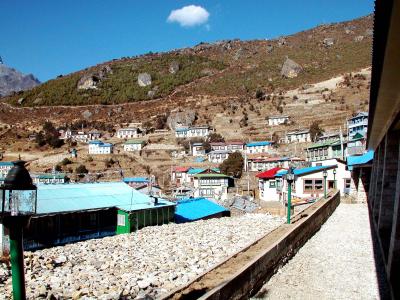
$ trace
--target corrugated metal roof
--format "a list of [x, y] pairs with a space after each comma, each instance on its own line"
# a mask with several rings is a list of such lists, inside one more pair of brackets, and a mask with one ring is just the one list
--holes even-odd
[[175, 222], [180, 223], [198, 220], [209, 216], [228, 211], [227, 209], [205, 198], [195, 198], [191, 199], [178, 200], [175, 215]]
[[3, 161], [5, 162], [0, 162], [0, 166], [12, 166], [15, 164], [13, 162], [7, 161]]
[[351, 170], [352, 170], [354, 166], [368, 163], [372, 161], [374, 156], [374, 151], [370, 150], [362, 155], [354, 156], [348, 156], [347, 159], [347, 165], [350, 171]]
[[[318, 166], [302, 168], [294, 169], [294, 175], [299, 176], [301, 176], [321, 171], [330, 169], [337, 168], [337, 165], [329, 165], [327, 166]], [[285, 170], [278, 172], [276, 175], [276, 177], [280, 177], [284, 175], [289, 171], [286, 170]]]
[[255, 176], [262, 179], [270, 179], [275, 178], [275, 175], [280, 171], [285, 169], [278, 167], [276, 167], [258, 174]]
[[[139, 192], [122, 182], [106, 182], [102, 183], [63, 184], [53, 185], [38, 184], [37, 214], [44, 214], [61, 213], [86, 210], [101, 209], [115, 207], [128, 211], [155, 208], [152, 199], [148, 196]], [[159, 198], [159, 205], [176, 205], [173, 203]]]
[[124, 143], [125, 145], [134, 144], [144, 144], [144, 141], [142, 140], [129, 140]]
[[[200, 173], [205, 171], [206, 170], [208, 169], [204, 168], [190, 168], [187, 173], [191, 175]], [[220, 172], [219, 168], [212, 168], [211, 170], [215, 172]]]
[[247, 147], [264, 146], [271, 145], [272, 143], [268, 141], [260, 141], [256, 142], [251, 142], [246, 144]]
[[146, 177], [126, 177], [122, 180], [126, 183], [126, 182], [130, 183], [128, 182], [143, 183], [148, 183], [149, 181], [150, 180]]

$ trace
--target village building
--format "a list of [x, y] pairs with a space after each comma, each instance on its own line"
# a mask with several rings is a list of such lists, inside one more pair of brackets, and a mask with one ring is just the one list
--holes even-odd
[[208, 158], [208, 160], [212, 163], [221, 163], [228, 158], [231, 153], [232, 153], [231, 151], [221, 150], [216, 150], [212, 151], [207, 154]]
[[[317, 161], [313, 161], [311, 164], [312, 167], [317, 166], [329, 166], [336, 165], [337, 167], [333, 178], [327, 178], [327, 188], [332, 189], [337, 188], [340, 192], [341, 196], [350, 195], [351, 173], [348, 169], [346, 161], [340, 158], [331, 158], [323, 160]], [[335, 186], [336, 183], [336, 188]]]
[[191, 145], [192, 152], [192, 156], [204, 156], [206, 153], [203, 143], [195, 143]]
[[71, 139], [75, 141], [84, 143], [88, 142], [89, 138], [89, 135], [83, 131], [79, 131], [77, 132], [73, 132], [73, 136], [72, 134]]
[[368, 112], [359, 112], [357, 115], [347, 120], [348, 136], [350, 138], [351, 138], [357, 133], [361, 133], [364, 137], [367, 133], [368, 127]]
[[14, 165], [14, 163], [10, 161], [1, 161], [0, 164], [0, 178], [5, 178], [7, 175], [9, 171]]
[[294, 166], [299, 167], [304, 165], [304, 160], [296, 157], [288, 158], [290, 157], [268, 157], [260, 155], [256, 155], [247, 157], [247, 171], [255, 172], [259, 172], [270, 169], [278, 167], [283, 168], [287, 168], [291, 165]]
[[211, 130], [210, 126], [195, 126], [193, 127], [179, 127], [175, 129], [175, 136], [178, 138], [182, 138], [201, 137], [207, 137], [211, 132]]
[[145, 144], [146, 143], [142, 140], [128, 140], [123, 144], [123, 148], [125, 152], [133, 152], [142, 150]]
[[218, 218], [227, 216], [231, 216], [229, 210], [218, 204], [208, 199], [204, 198], [192, 198], [188, 199], [177, 200], [177, 203], [175, 215], [175, 222], [179, 224], [180, 223], [190, 222], [194, 221], [203, 220], [214, 218]]
[[347, 142], [340, 143], [340, 140], [328, 140], [324, 141], [320, 141], [306, 148], [306, 153], [307, 161], [311, 162], [312, 161], [319, 161], [334, 158], [344, 159], [347, 155]]
[[41, 184], [39, 183], [46, 184], [63, 184], [69, 182], [69, 178], [65, 175], [67, 174], [55, 172], [57, 173], [52, 173], [32, 174], [31, 176], [34, 184]]
[[258, 174], [255, 176], [258, 178], [258, 182], [259, 196], [261, 200], [266, 201], [279, 201], [279, 195], [277, 191], [277, 187], [276, 174], [285, 169], [278, 167], [274, 167], [276, 168], [273, 168]]
[[87, 133], [88, 139], [89, 140], [97, 140], [101, 138], [101, 132], [97, 130], [93, 130], [95, 129], [91, 130]]
[[[327, 170], [327, 191], [328, 189], [328, 183], [329, 181], [333, 182], [334, 176], [333, 169], [337, 169], [337, 165], [330, 165], [326, 166], [315, 166], [311, 167], [301, 168], [294, 169], [295, 180], [292, 184], [292, 196], [294, 200], [299, 199], [316, 199], [324, 195], [324, 181], [323, 172]], [[285, 171], [281, 171], [276, 174], [277, 182], [277, 191], [279, 194], [280, 200], [283, 204], [287, 201], [287, 194], [288, 188], [287, 181], [283, 179], [283, 175], [287, 173], [286, 169]]]
[[245, 150], [247, 154], [258, 153], [265, 153], [269, 151], [271, 149], [272, 143], [268, 141], [258, 141], [254, 142], [250, 142], [246, 144], [246, 150]]
[[179, 167], [174, 167], [171, 171], [171, 182], [176, 185], [179, 186], [183, 185], [189, 182], [188, 175], [188, 171], [192, 168], [188, 167], [183, 167], [177, 166]]
[[137, 138], [139, 137], [141, 132], [140, 131], [137, 127], [129, 127], [125, 128], [121, 128], [117, 130], [116, 134], [118, 138], [123, 139], [128, 139]]
[[[325, 133], [317, 138], [317, 142], [322, 142], [341, 140], [341, 136], [340, 132], [335, 132], [331, 133]], [[344, 138], [342, 135], [342, 139]]]
[[187, 171], [187, 175], [185, 184], [192, 186], [194, 185], [194, 178], [196, 175], [203, 174], [219, 174], [220, 172], [219, 168], [196, 168], [192, 167]]
[[232, 178], [224, 174], [216, 173], [202, 173], [194, 175], [194, 186], [195, 190], [194, 195], [196, 197], [201, 197], [212, 198], [215, 200], [226, 200], [228, 193], [228, 188], [234, 186]]
[[235, 152], [237, 151], [242, 152], [245, 150], [245, 143], [241, 141], [229, 141], [225, 142], [214, 142], [210, 143], [211, 149], [216, 151], [221, 150]]
[[[96, 238], [131, 232], [135, 231], [146, 226], [162, 225], [173, 221], [176, 204], [159, 198], [155, 199], [149, 196], [139, 192], [122, 182], [105, 182], [101, 183], [94, 183], [55, 185], [39, 184], [37, 192], [37, 214], [31, 218], [30, 225], [24, 232], [24, 249], [31, 250], [60, 245]], [[1, 240], [0, 250], [6, 251], [9, 249], [8, 242], [8, 232], [0, 226], [0, 233], [4, 233]]]
[[289, 132], [286, 135], [285, 139], [285, 143], [298, 143], [311, 142], [311, 138], [310, 131], [307, 129], [303, 129], [305, 130], [300, 130]]
[[101, 141], [97, 140], [95, 141], [90, 141], [89, 144], [89, 148], [88, 153], [91, 154], [109, 154], [113, 153], [113, 145], [110, 143], [105, 143]]
[[289, 116], [285, 115], [281, 115], [279, 116], [269, 116], [268, 119], [268, 125], [271, 126], [275, 126], [284, 124], [288, 124], [289, 122]]
[[362, 134], [361, 132], [358, 132], [352, 136], [348, 141], [348, 143], [347, 154], [351, 156], [352, 155], [362, 155], [366, 150], [366, 134]]

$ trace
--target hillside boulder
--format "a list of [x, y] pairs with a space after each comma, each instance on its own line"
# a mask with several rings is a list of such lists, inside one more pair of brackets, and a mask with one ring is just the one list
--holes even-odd
[[177, 73], [180, 69], [180, 65], [178, 61], [172, 61], [169, 66], [169, 71], [172, 75], [173, 74]]
[[330, 47], [330, 46], [334, 45], [334, 38], [325, 38], [323, 41], [323, 45], [326, 47]]
[[148, 73], [139, 73], [137, 81], [139, 86], [144, 87], [151, 85], [152, 81], [151, 75]]
[[286, 58], [281, 70], [281, 76], [288, 78], [294, 78], [298, 76], [298, 74], [302, 72], [303, 70], [303, 69], [299, 64], [292, 60], [288, 58]]
[[173, 130], [178, 127], [184, 127], [191, 126], [195, 120], [196, 118], [196, 114], [194, 111], [186, 110], [183, 112], [174, 112], [169, 115], [167, 121], [167, 125]]
[[77, 86], [77, 89], [85, 90], [92, 89], [97, 89], [98, 83], [99, 85], [100, 80], [97, 76], [93, 75], [85, 75], [79, 79]]

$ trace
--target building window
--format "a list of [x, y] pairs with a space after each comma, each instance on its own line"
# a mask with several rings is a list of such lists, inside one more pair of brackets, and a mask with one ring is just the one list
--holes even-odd
[[125, 220], [125, 215], [122, 215], [118, 214], [117, 217], [117, 226], [124, 226], [126, 225]]
[[323, 190], [323, 180], [321, 179], [306, 179], [303, 181], [304, 185], [304, 192], [307, 193], [311, 193], [321, 191]]
[[271, 180], [269, 186], [269, 188], [276, 188], [276, 181], [275, 180]]

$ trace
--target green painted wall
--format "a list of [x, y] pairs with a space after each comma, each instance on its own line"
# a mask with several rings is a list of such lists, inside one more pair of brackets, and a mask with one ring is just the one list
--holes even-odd
[[117, 226], [116, 234], [120, 234], [133, 232], [144, 227], [149, 226], [160, 225], [169, 223], [174, 221], [175, 206], [171, 206], [167, 207], [160, 207], [151, 209], [128, 212], [122, 210], [118, 210], [118, 215], [123, 215], [125, 218], [125, 226]]

